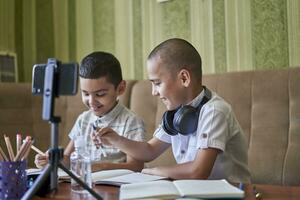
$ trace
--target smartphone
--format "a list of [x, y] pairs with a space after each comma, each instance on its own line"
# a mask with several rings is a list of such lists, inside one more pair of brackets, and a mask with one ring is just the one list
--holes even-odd
[[[58, 82], [55, 84], [58, 84], [58, 95], [74, 95], [77, 93], [78, 75], [78, 64], [76, 63], [63, 63], [65, 64], [60, 64], [60, 66], [58, 66]], [[45, 71], [47, 64], [36, 64], [33, 66], [32, 77], [32, 94], [35, 95], [43, 95], [44, 91], [44, 87]]]

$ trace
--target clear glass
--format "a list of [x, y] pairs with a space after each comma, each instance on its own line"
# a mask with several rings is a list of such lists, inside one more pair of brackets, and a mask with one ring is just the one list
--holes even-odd
[[[92, 186], [91, 167], [91, 160], [89, 154], [88, 154], [83, 150], [84, 151], [79, 151], [79, 148], [76, 148], [74, 152], [71, 154], [70, 159], [70, 167], [72, 172], [79, 178], [84, 182], [91, 188]], [[88, 191], [86, 190], [75, 181], [76, 180], [71, 179], [71, 188], [72, 192], [81, 193], [88, 193]]]

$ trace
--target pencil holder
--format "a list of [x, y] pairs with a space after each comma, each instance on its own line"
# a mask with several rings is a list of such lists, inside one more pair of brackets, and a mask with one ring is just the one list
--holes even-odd
[[26, 160], [22, 161], [18, 161], [14, 162], [6, 161], [1, 161], [0, 164], [0, 199], [21, 199], [21, 198], [26, 191], [27, 187], [26, 188], [27, 181], [26, 168], [27, 164]]

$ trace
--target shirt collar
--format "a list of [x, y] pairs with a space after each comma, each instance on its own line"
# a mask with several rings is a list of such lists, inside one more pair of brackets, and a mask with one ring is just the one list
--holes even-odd
[[114, 108], [112, 110], [100, 117], [96, 116], [96, 121], [97, 119], [98, 124], [106, 124], [107, 127], [117, 116], [118, 116], [122, 109], [123, 108], [121, 103], [118, 101]]
[[190, 102], [186, 105], [192, 105], [190, 106], [196, 107], [200, 104], [205, 95], [205, 91], [204, 86], [202, 90], [191, 102]]

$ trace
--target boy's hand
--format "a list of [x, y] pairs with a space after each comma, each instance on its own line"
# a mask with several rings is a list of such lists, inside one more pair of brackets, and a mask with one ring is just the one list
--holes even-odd
[[92, 138], [96, 146], [96, 147], [100, 147], [102, 144], [107, 145], [114, 145], [115, 142], [118, 141], [121, 136], [118, 135], [115, 131], [108, 127], [104, 127], [106, 128], [100, 128], [95, 131], [92, 135]]
[[160, 176], [166, 177], [166, 174], [161, 171], [159, 167], [156, 167], [152, 168], [144, 168], [141, 172], [141, 173]]
[[37, 168], [42, 168], [47, 164], [49, 159], [49, 155], [47, 151], [46, 154], [46, 155], [37, 154], [35, 157], [35, 161], [34, 162]]
[[146, 174], [157, 175], [156, 171], [155, 173], [155, 168], [145, 168], [140, 172]]
[[102, 128], [100, 128], [93, 126], [93, 131], [91, 135], [91, 138], [97, 148], [99, 148], [101, 145], [101, 141], [97, 133], [98, 133], [98, 131]]

